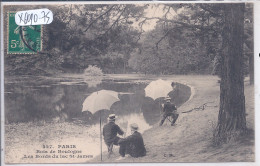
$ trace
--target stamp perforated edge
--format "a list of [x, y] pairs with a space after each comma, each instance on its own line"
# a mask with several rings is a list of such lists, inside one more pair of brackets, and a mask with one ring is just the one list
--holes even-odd
[[[38, 54], [38, 52], [27, 52], [28, 53], [24, 52], [26, 53], [13, 52], [9, 52], [9, 14], [13, 12], [14, 12], [14, 13], [18, 11], [8, 11], [7, 13], [6, 11], [7, 17], [7, 30], [6, 28], [7, 34], [7, 54], [28, 54], [32, 55], [34, 54]], [[43, 38], [43, 29], [44, 29], [42, 25], [40, 25], [41, 29], [41, 44], [39, 53], [41, 50], [42, 52]]]

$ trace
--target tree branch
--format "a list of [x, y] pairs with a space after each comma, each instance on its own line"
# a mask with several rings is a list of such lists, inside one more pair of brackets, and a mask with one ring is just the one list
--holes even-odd
[[156, 48], [158, 51], [158, 46], [161, 41], [165, 38], [167, 37], [168, 33], [172, 30], [174, 29], [169, 29], [164, 35], [156, 44]]
[[126, 9], [127, 7], [126, 5], [118, 17], [106, 31], [104, 34], [101, 35], [103, 35], [107, 34], [119, 20], [122, 15]]
[[200, 7], [204, 10], [208, 12], [212, 15], [214, 16], [221, 17], [221, 15], [220, 14], [215, 12], [208, 8], [203, 4], [200, 4]]
[[110, 8], [105, 12], [99, 16], [88, 25], [88, 27], [83, 31], [85, 32], [99, 19], [108, 13], [113, 9], [115, 5], [112, 5], [114, 6], [110, 6], [112, 7]]

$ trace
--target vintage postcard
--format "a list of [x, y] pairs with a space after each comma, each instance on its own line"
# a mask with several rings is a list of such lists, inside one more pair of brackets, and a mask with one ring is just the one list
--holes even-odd
[[256, 35], [257, 18], [256, 11], [260, 7], [258, 2], [238, 2], [121, 2], [36, 2], [32, 3], [12, 2], [2, 3], [1, 23], [1, 106], [2, 164], [8, 165], [17, 164], [75, 164], [106, 163], [215, 163], [242, 162], [256, 166], [256, 136], [255, 114], [256, 107], [255, 90], [258, 77], [256, 75], [257, 68]]

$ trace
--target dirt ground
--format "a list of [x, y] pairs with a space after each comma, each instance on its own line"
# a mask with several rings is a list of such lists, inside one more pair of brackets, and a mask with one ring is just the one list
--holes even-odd
[[[189, 100], [177, 109], [180, 115], [174, 127], [167, 123], [160, 127], [156, 124], [150, 129], [144, 132], [143, 136], [147, 152], [147, 156], [140, 158], [136, 158], [128, 157], [121, 161], [114, 160], [119, 157], [118, 151], [118, 147], [114, 149], [114, 154], [107, 160], [107, 152], [103, 152], [103, 162], [193, 162], [221, 162], [236, 161], [251, 162], [255, 160], [254, 143], [254, 134], [248, 135], [248, 137], [238, 141], [232, 141], [219, 147], [212, 146], [213, 131], [217, 123], [219, 99], [219, 87], [218, 78], [214, 76], [172, 76], [160, 77], [166, 79], [185, 84], [191, 87], [192, 94]], [[56, 163], [66, 160], [52, 159], [37, 159], [23, 158], [23, 155], [33, 153], [38, 149], [42, 149], [42, 144], [50, 145], [57, 144], [74, 144], [82, 149], [82, 154], [88, 154], [93, 151], [94, 159], [90, 160], [85, 158], [79, 158], [71, 159], [66, 163], [73, 163], [78, 162], [82, 163], [95, 162], [100, 162], [100, 157], [96, 151], [100, 149], [91, 149], [91, 142], [86, 142], [85, 137], [91, 137], [94, 139], [99, 139], [99, 130], [98, 126], [89, 131], [87, 126], [79, 126], [67, 123], [49, 124], [41, 124], [36, 126], [31, 123], [23, 123], [19, 124], [5, 125], [5, 160], [14, 163], [39, 163], [48, 161], [48, 163]], [[245, 86], [247, 127], [254, 130], [254, 86], [249, 84], [248, 78], [245, 81]], [[186, 113], [181, 113], [201, 106], [205, 103], [207, 103], [204, 110], [196, 110]], [[120, 76], [116, 75], [115, 78]]]
[[[212, 143], [213, 131], [217, 124], [219, 99], [219, 87], [218, 78], [214, 76], [180, 76], [173, 78], [167, 78], [173, 81], [189, 85], [192, 89], [192, 97], [178, 109], [180, 115], [175, 126], [170, 126], [170, 124], [164, 124], [161, 128], [157, 124], [143, 134], [143, 137], [147, 151], [147, 156], [139, 158], [126, 157], [125, 159], [119, 161], [115, 160], [119, 157], [118, 149], [115, 149], [113, 154], [108, 160], [107, 153], [103, 154], [103, 162], [240, 162], [252, 162], [255, 160], [254, 137], [253, 133], [249, 134], [246, 138], [236, 141], [232, 141], [219, 147], [214, 147]], [[248, 78], [245, 82], [246, 110], [247, 127], [254, 130], [254, 86], [249, 84]], [[205, 103], [207, 105], [204, 110], [196, 110], [186, 113], [181, 113], [199, 107]], [[100, 160], [100, 156], [93, 160], [96, 161]]]

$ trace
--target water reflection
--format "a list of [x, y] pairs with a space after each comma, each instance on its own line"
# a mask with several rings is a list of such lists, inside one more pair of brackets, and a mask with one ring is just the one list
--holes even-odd
[[[118, 83], [112, 80], [107, 80], [97, 84], [95, 86], [89, 86], [89, 81], [83, 84], [81, 80], [73, 80], [69, 83], [69, 79], [57, 79], [47, 81], [39, 78], [33, 79], [27, 79], [29, 80], [23, 79], [13, 80], [5, 84], [5, 110], [6, 122], [10, 123], [34, 121], [45, 120], [45, 121], [64, 120], [72, 121], [79, 118], [89, 124], [97, 123], [99, 119], [99, 112], [102, 112], [102, 120], [105, 121], [108, 114], [114, 112], [121, 115], [126, 114], [140, 110], [141, 104], [138, 100], [145, 97], [144, 96], [143, 88], [146, 84], [124, 83]], [[93, 92], [97, 91], [102, 89], [113, 90], [121, 93], [119, 96], [122, 102], [114, 104], [114, 109], [104, 111], [102, 110], [93, 115], [87, 112], [81, 112], [84, 99]], [[93, 80], [97, 83], [97, 80]], [[136, 91], [137, 93], [133, 95]]]
[[144, 117], [146, 121], [149, 125], [153, 125], [159, 121], [160, 119], [161, 109], [162, 111], [161, 104], [160, 106], [161, 101], [159, 100], [155, 100], [155, 101], [151, 98], [145, 98], [145, 100], [142, 106], [143, 114]]
[[102, 77], [96, 77], [95, 79], [88, 77], [84, 77], [84, 81], [88, 86], [89, 87], [98, 87], [96, 86], [102, 83]]
[[[140, 122], [142, 126], [152, 125], [158, 122], [160, 118], [162, 99], [155, 100], [145, 97], [144, 89], [147, 85], [146, 83], [134, 80], [114, 80], [110, 79], [102, 80], [92, 80], [96, 83], [90, 84], [91, 81], [77, 78], [57, 78], [53, 79], [39, 78], [38, 77], [34, 79], [30, 78], [26, 79], [9, 79], [9, 82], [5, 82], [5, 113], [6, 123], [11, 123], [35, 121], [43, 120], [47, 122], [60, 122], [65, 121], [78, 122], [91, 125], [99, 123], [100, 116], [103, 123], [106, 123], [108, 114], [114, 113], [120, 116], [124, 120], [135, 119]], [[101, 110], [92, 115], [90, 112], [81, 112], [82, 108], [82, 104], [87, 96], [94, 92], [102, 89], [115, 91], [119, 92], [119, 97], [120, 101], [113, 104], [110, 110]], [[191, 90], [183, 85], [177, 84], [176, 90], [170, 94], [177, 106], [188, 100], [190, 91]]]

